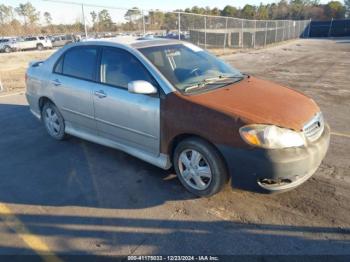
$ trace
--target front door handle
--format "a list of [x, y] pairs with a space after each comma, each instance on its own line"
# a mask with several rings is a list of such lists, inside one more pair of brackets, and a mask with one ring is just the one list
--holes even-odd
[[98, 90], [100, 91], [96, 91], [95, 90], [94, 95], [100, 98], [104, 98], [108, 95], [102, 90]]
[[61, 84], [61, 83], [59, 79], [56, 79], [52, 81], [52, 82], [54, 86], [60, 86]]

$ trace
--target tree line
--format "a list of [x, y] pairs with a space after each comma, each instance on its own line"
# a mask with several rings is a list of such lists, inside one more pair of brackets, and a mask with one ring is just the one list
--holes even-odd
[[[326, 4], [320, 4], [319, 0], [280, 0], [278, 3], [254, 5], [247, 4], [242, 8], [237, 8], [228, 4], [224, 9], [195, 6], [191, 8], [173, 10], [176, 12], [191, 13], [206, 15], [222, 16], [248, 19], [265, 20], [299, 20], [310, 19], [317, 20], [342, 19], [350, 16], [350, 0], [344, 0], [344, 5], [338, 1], [331, 1]], [[80, 32], [84, 31], [84, 26], [79, 18], [74, 22], [69, 24], [53, 24], [51, 14], [47, 12], [40, 13], [30, 2], [22, 3], [15, 7], [8, 5], [0, 4], [0, 35], [19, 35], [38, 34], [67, 33]], [[143, 24], [146, 24], [148, 30], [171, 30], [177, 28], [178, 18], [177, 14], [169, 12], [165, 13], [159, 10], [148, 11], [143, 17], [142, 12], [139, 8], [135, 7], [127, 10], [124, 16], [126, 22], [114, 22], [108, 10], [104, 9], [98, 12], [92, 11], [88, 14], [92, 24], [89, 25], [89, 31], [101, 32], [105, 31], [134, 30], [142, 30]], [[184, 28], [191, 24], [203, 22], [201, 18], [183, 14], [181, 20], [181, 27]]]
[[209, 7], [201, 8], [196, 6], [183, 10], [183, 11], [192, 13], [214, 15], [228, 16], [247, 19], [268, 20], [287, 20], [285, 19], [294, 20], [303, 20], [308, 19], [319, 20], [342, 19], [346, 17], [346, 15], [350, 14], [350, 0], [345, 0], [345, 5], [338, 1], [331, 1], [326, 4], [320, 4], [320, 0], [281, 0], [277, 3], [265, 4], [261, 4], [257, 6], [246, 4], [242, 9], [229, 5], [226, 6], [221, 10], [217, 8], [210, 9]]

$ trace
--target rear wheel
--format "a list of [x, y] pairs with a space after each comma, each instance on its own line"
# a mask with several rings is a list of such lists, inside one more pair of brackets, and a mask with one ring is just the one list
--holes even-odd
[[50, 136], [57, 140], [62, 140], [66, 137], [65, 130], [65, 125], [63, 117], [56, 106], [52, 103], [51, 102], [47, 102], [43, 107], [41, 112], [42, 120], [47, 131]]
[[197, 138], [189, 138], [179, 143], [175, 150], [174, 155], [173, 162], [175, 170], [179, 179], [185, 188], [192, 193], [199, 196], [210, 196], [215, 194], [221, 190], [228, 181], [228, 174], [225, 163], [217, 150], [210, 144], [204, 140]]
[[42, 44], [38, 44], [37, 46], [37, 50], [41, 51], [42, 49], [43, 51], [44, 47]]
[[4, 50], [6, 54], [7, 53], [10, 53], [11, 52], [11, 48], [9, 46], [5, 46]]

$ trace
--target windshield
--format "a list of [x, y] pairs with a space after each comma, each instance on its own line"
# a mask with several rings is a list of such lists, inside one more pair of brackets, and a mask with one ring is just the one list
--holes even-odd
[[139, 49], [158, 69], [177, 89], [186, 92], [193, 91], [197, 89], [207, 89], [220, 87], [240, 80], [244, 77], [239, 71], [233, 68], [219, 59], [198, 47], [189, 43], [182, 44], [168, 45], [151, 47]]

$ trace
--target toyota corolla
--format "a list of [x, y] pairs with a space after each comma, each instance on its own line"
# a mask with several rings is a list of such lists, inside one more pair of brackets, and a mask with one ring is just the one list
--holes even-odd
[[55, 139], [62, 140], [68, 134], [100, 144], [118, 149], [164, 169], [174, 168], [180, 181], [187, 190], [199, 196], [210, 196], [220, 191], [234, 173], [240, 173], [240, 179], [253, 180], [256, 185], [270, 192], [289, 190], [301, 184], [314, 174], [325, 155], [329, 146], [330, 131], [317, 104], [310, 98], [290, 88], [244, 74], [211, 54], [192, 44], [175, 40], [131, 40], [87, 41], [68, 45], [57, 51], [45, 61], [31, 62], [26, 74], [26, 95], [32, 113], [42, 121], [49, 135]]

